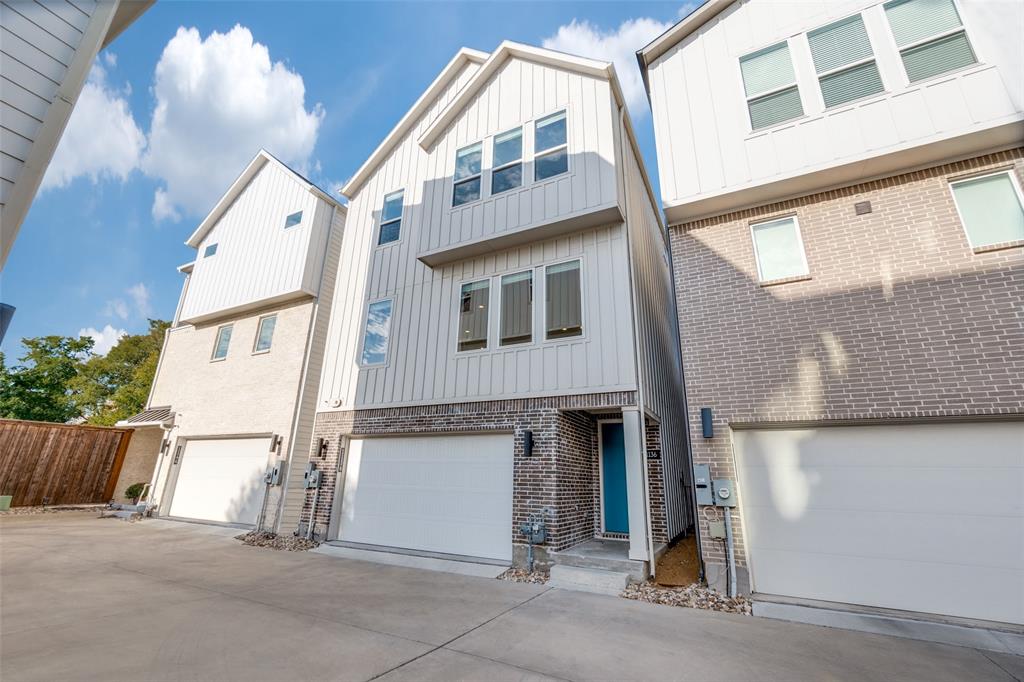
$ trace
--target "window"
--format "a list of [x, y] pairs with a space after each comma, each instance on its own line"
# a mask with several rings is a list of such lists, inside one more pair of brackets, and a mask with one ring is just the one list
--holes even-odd
[[361, 360], [363, 365], [371, 365], [382, 364], [386, 361], [388, 345], [390, 321], [393, 307], [391, 298], [371, 303], [368, 307]]
[[522, 128], [517, 128], [495, 136], [493, 143], [493, 152], [491, 180], [491, 194], [496, 194], [522, 186]]
[[798, 225], [795, 217], [788, 217], [752, 225], [751, 229], [760, 282], [766, 282], [796, 277], [809, 274]]
[[217, 253], [218, 243], [213, 243], [205, 247], [204, 253], [204, 258], [211, 257]]
[[884, 88], [874, 57], [871, 44], [862, 17], [858, 14], [809, 32], [807, 36], [825, 107], [829, 108], [882, 92]]
[[298, 211], [287, 216], [285, 222], [284, 228], [287, 229], [297, 225], [301, 223], [303, 213], [302, 211]]
[[482, 143], [477, 143], [458, 150], [456, 154], [454, 177], [453, 206], [458, 206], [470, 202], [478, 200], [481, 194]]
[[555, 339], [582, 335], [582, 310], [580, 272], [580, 261], [576, 260], [546, 267], [546, 339]]
[[265, 352], [270, 350], [272, 343], [272, 339], [276, 323], [276, 314], [260, 318], [258, 326], [254, 349], [255, 353]]
[[968, 39], [957, 10], [952, 0], [896, 0], [883, 6], [899, 51], [908, 79], [912, 83], [964, 67], [976, 63], [977, 59]]
[[532, 300], [533, 294], [532, 287], [533, 271], [527, 271], [503, 276], [501, 283], [500, 346], [528, 343], [532, 341]]
[[1024, 201], [1019, 184], [1009, 171], [952, 182], [951, 186], [958, 211], [970, 244], [975, 248], [1010, 242], [1024, 241]]
[[535, 121], [535, 180], [540, 181], [568, 171], [566, 112], [564, 110]]
[[489, 304], [489, 279], [463, 284], [461, 290], [458, 342], [458, 350], [463, 351], [487, 348]]
[[802, 105], [789, 51], [788, 43], [784, 41], [740, 58], [740, 65], [752, 130], [756, 130], [774, 125], [803, 115]]
[[400, 238], [401, 228], [401, 222], [403, 210], [404, 190], [399, 190], [385, 196], [381, 216], [378, 245], [382, 245], [396, 241]]
[[218, 328], [212, 356], [211, 360], [224, 360], [227, 356], [233, 325], [226, 325]]

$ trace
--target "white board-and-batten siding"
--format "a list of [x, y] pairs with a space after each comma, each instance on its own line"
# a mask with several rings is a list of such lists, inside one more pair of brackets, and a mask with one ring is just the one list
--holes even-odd
[[[621, 223], [595, 228], [432, 268], [417, 259], [421, 253], [485, 237], [499, 230], [520, 229], [618, 202], [615, 162], [616, 133], [611, 90], [606, 81], [514, 58], [505, 63], [475, 96], [430, 150], [420, 148], [419, 137], [459, 89], [451, 85], [351, 198], [338, 280], [359, 283], [362, 288], [335, 298], [318, 410], [349, 409], [623, 390], [636, 388], [625, 232]], [[459, 287], [465, 282], [576, 258], [582, 259], [583, 337], [543, 341], [543, 268], [534, 271], [534, 342], [518, 346], [497, 347], [498, 280], [492, 281], [490, 339], [487, 350], [456, 352]], [[542, 183], [532, 182], [533, 120], [564, 108], [567, 112], [570, 173]], [[524, 187], [503, 195], [490, 197], [489, 174], [492, 136], [522, 124], [524, 131]], [[452, 210], [452, 178], [456, 149], [482, 140], [484, 144], [482, 199]], [[387, 361], [384, 365], [361, 367], [359, 362], [368, 303], [393, 298]], [[385, 246], [377, 247], [379, 216], [384, 196], [401, 188], [405, 191], [401, 239]], [[470, 63], [452, 82], [463, 85], [478, 67]]]
[[[274, 163], [266, 163], [258, 172], [203, 239], [197, 250], [195, 265], [185, 295], [180, 316], [182, 320], [209, 319], [220, 312], [305, 295], [316, 296], [332, 207], [325, 201], [317, 197], [285, 170]], [[301, 224], [285, 229], [285, 217], [302, 210]], [[216, 254], [206, 258], [205, 251], [210, 244], [217, 244]]]
[[[852, 0], [814, 5], [768, 0], [736, 2], [653, 62], [649, 71], [662, 196], [667, 206], [781, 180], [1018, 121], [1024, 109], [1024, 52], [1020, 48], [1024, 6], [1018, 2], [987, 2], [983, 0], [958, 0], [957, 7], [978, 61], [976, 65], [917, 83], [908, 82], [880, 0]], [[879, 94], [825, 110], [806, 39], [806, 32], [861, 12], [885, 90]], [[739, 62], [742, 56], [787, 39], [805, 116], [758, 131], [751, 131]]]

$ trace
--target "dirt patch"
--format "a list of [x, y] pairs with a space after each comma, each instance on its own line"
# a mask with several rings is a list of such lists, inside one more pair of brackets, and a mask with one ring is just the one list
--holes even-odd
[[319, 542], [295, 536], [282, 536], [266, 531], [252, 531], [235, 537], [246, 545], [280, 550], [295, 551], [306, 551], [319, 546]]
[[688, 586], [698, 582], [700, 567], [696, 543], [696, 536], [692, 534], [679, 540], [658, 559], [656, 566], [655, 579], [658, 584], [664, 586]]
[[514, 582], [538, 584], [544, 584], [548, 582], [549, 574], [537, 571], [531, 573], [519, 568], [511, 568], [498, 576], [498, 579]]
[[751, 607], [749, 600], [742, 596], [732, 599], [710, 588], [695, 584], [684, 587], [664, 587], [650, 582], [629, 584], [621, 596], [625, 598], [665, 605], [687, 607], [750, 615]]
[[73, 512], [92, 512], [99, 513], [107, 509], [107, 505], [103, 504], [90, 504], [86, 505], [67, 505], [45, 506], [29, 506], [15, 507], [4, 511], [0, 511], [0, 518], [7, 516], [18, 516], [42, 514], [49, 514]]

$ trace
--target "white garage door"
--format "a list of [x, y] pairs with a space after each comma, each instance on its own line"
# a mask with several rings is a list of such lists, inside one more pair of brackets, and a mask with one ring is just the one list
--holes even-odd
[[339, 536], [343, 541], [510, 561], [512, 549], [512, 497], [513, 439], [511, 435], [464, 435], [366, 439], [349, 441]]
[[169, 514], [176, 517], [230, 523], [255, 525], [258, 516], [264, 490], [263, 477], [269, 461], [270, 438], [188, 440], [184, 449], [173, 493]]
[[820, 428], [816, 429], [739, 431], [733, 433], [740, 476], [744, 528], [747, 535], [753, 588], [756, 592], [1013, 623], [1024, 623], [1024, 423], [994, 423]]

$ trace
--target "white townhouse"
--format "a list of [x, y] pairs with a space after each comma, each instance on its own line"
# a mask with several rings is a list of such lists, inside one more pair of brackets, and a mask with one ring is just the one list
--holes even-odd
[[[522, 563], [527, 545], [519, 525], [531, 517], [543, 520], [548, 538], [537, 549], [539, 561], [569, 563], [592, 548], [614, 558], [622, 570], [644, 575], [654, 554], [693, 525], [684, 483], [688, 476], [680, 366], [667, 241], [612, 65], [505, 41], [491, 54], [462, 48], [342, 190], [350, 198], [347, 228], [338, 271], [356, 286], [334, 300], [318, 402], [312, 462], [324, 473], [313, 520], [317, 536], [346, 546]], [[301, 531], [308, 530], [314, 492], [306, 491]]]
[[[711, 478], [736, 481], [739, 505], [732, 510], [737, 588], [755, 593], [754, 612], [828, 623], [879, 623], [893, 615], [950, 625], [1024, 625], [1024, 289], [1024, 3], [981, 0], [852, 0], [805, 2], [711, 0], [638, 53], [653, 109], [661, 187], [672, 247], [694, 463], [710, 467]], [[725, 586], [727, 542], [722, 536], [723, 509], [701, 503], [699, 526], [709, 582]]]
[[[196, 260], [178, 268], [185, 276], [177, 312], [165, 339], [147, 410], [119, 424], [136, 428], [127, 457], [133, 462], [148, 461], [152, 487], [150, 502], [160, 516], [250, 527], [258, 525], [269, 530], [296, 525], [298, 510], [284, 507], [286, 486], [301, 486], [315, 415], [317, 389], [344, 228], [345, 207], [265, 151], [259, 152], [185, 243], [196, 250]], [[269, 468], [280, 475], [268, 486], [263, 478]]]

